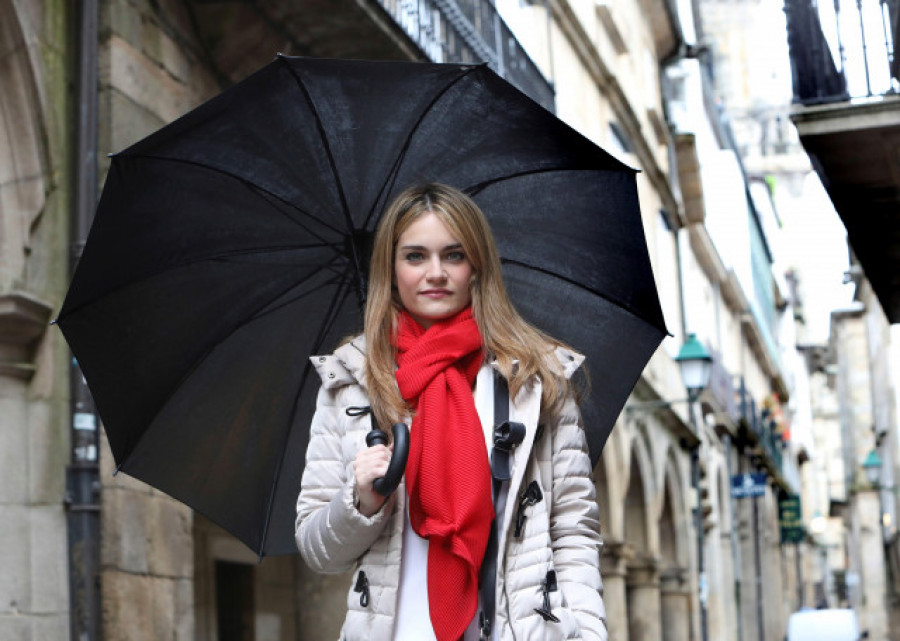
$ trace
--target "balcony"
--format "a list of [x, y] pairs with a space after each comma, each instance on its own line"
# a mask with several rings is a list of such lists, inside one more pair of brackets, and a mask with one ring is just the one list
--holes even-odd
[[486, 62], [493, 70], [550, 111], [554, 111], [554, 90], [526, 53], [499, 14], [491, 0], [377, 0], [379, 4], [433, 62]]
[[785, 7], [795, 103], [791, 115], [803, 145], [846, 228], [849, 242], [891, 323], [900, 322], [900, 104], [896, 42], [900, 34], [900, 0], [838, 0], [828, 3], [812, 0], [785, 0]]
[[739, 415], [737, 445], [756, 458], [759, 466], [765, 469], [770, 476], [783, 488], [789, 489], [783, 475], [783, 458], [784, 442], [770, 408], [761, 406], [751, 396], [743, 378], [739, 377], [736, 382], [735, 391]]
[[500, 75], [550, 111], [554, 111], [554, 90], [526, 53], [500, 16], [491, 0], [186, 0], [185, 8], [197, 30], [197, 36], [205, 58], [212, 63], [223, 87], [242, 78], [271, 60], [277, 52], [293, 55], [342, 58], [427, 60], [433, 62], [472, 63], [485, 62]]

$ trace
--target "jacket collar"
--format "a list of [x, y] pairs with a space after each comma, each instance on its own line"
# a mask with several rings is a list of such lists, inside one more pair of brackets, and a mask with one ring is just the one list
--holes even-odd
[[[360, 335], [342, 345], [331, 355], [318, 355], [310, 358], [326, 389], [342, 385], [357, 383], [365, 387], [365, 337]], [[562, 347], [557, 347], [555, 353], [562, 367], [562, 373], [568, 379], [581, 365], [585, 359], [583, 355]], [[491, 360], [489, 364], [495, 371], [498, 367], [496, 360]]]

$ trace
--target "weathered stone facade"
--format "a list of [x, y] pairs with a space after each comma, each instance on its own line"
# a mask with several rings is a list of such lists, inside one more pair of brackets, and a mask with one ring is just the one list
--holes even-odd
[[68, 449], [67, 392], [67, 357], [62, 339], [48, 324], [64, 293], [67, 258], [66, 245], [70, 188], [68, 181], [71, 121], [69, 113], [67, 3], [0, 1], [0, 236], [0, 477], [0, 569], [0, 639], [67, 638], [68, 623], [66, 519], [64, 509], [65, 469]]

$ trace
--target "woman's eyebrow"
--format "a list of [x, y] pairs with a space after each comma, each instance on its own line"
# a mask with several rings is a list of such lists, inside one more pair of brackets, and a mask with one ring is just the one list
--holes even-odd
[[[427, 251], [427, 247], [420, 245], [404, 245], [399, 247], [400, 250], [410, 250]], [[442, 252], [443, 251], [458, 249], [462, 249], [462, 243], [454, 243], [446, 246], [442, 248]]]

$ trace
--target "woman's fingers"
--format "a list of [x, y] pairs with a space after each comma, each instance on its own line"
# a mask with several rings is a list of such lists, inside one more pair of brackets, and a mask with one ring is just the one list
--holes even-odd
[[358, 451], [353, 463], [357, 496], [359, 500], [359, 511], [366, 516], [371, 516], [377, 512], [383, 504], [386, 498], [374, 491], [372, 485], [375, 480], [384, 476], [387, 470], [391, 456], [391, 449], [383, 445], [378, 445], [368, 448], [364, 448]]
[[389, 449], [383, 445], [378, 445], [358, 451], [354, 463], [354, 469], [358, 483], [370, 482], [384, 475], [389, 464], [391, 455]]

